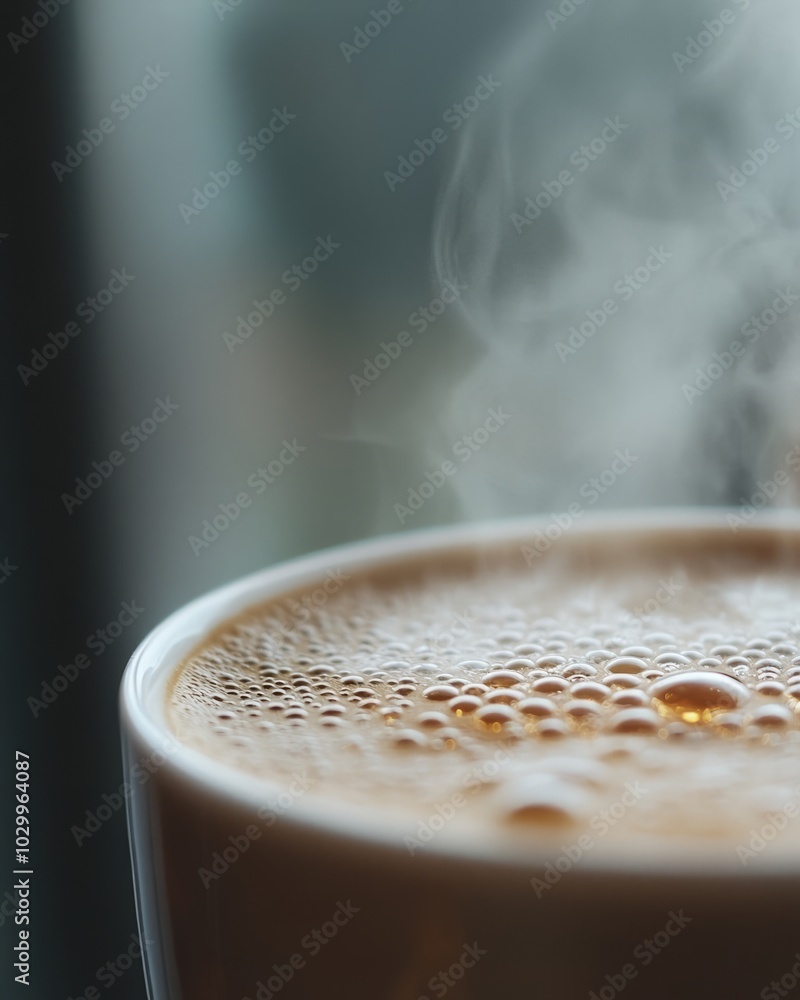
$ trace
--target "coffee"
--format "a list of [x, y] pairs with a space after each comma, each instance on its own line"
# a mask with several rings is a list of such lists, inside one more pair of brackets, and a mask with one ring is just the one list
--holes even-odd
[[[437, 847], [487, 845], [517, 854], [586, 830], [598, 834], [589, 864], [641, 862], [643, 857], [681, 861], [749, 858], [749, 833], [774, 819], [787, 829], [770, 847], [768, 865], [795, 855], [800, 842], [800, 758], [800, 577], [797, 550], [778, 551], [768, 540], [732, 545], [732, 536], [685, 540], [684, 546], [642, 538], [630, 549], [612, 536], [591, 546], [564, 547], [526, 565], [518, 550], [384, 568], [377, 574], [352, 575], [315, 606], [306, 593], [284, 596], [225, 624], [180, 666], [169, 692], [169, 720], [180, 739], [233, 768], [289, 786], [302, 765], [308, 799], [349, 814], [353, 823], [377, 825], [421, 850], [434, 839], [428, 819], [434, 818]], [[291, 611], [308, 606], [300, 621]]]
[[[475, 528], [365, 543], [266, 572], [199, 600], [162, 624], [134, 655], [123, 688], [124, 747], [133, 790], [129, 816], [142, 933], [152, 1000], [403, 1000], [519, 998], [689, 1000], [763, 995], [795, 967], [800, 886], [800, 716], [795, 712], [800, 685], [800, 525], [754, 527], [732, 534], [720, 514], [661, 515], [633, 523], [585, 521], [540, 554], [520, 527]], [[136, 765], [158, 753], [160, 765], [135, 782]]]

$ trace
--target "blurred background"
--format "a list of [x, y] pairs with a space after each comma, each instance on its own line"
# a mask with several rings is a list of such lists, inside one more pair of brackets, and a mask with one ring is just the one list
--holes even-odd
[[[464, 519], [655, 504], [730, 504], [748, 519], [766, 504], [795, 504], [800, 437], [798, 380], [800, 73], [794, 51], [798, 13], [787, 0], [757, 6], [738, 0], [726, 8], [683, 0], [657, 10], [634, 1], [394, 0], [289, 3], [26, 0], [7, 13], [3, 253], [5, 504], [0, 583], [7, 654], [1, 728], [8, 742], [0, 775], [4, 803], [13, 803], [13, 750], [30, 753], [33, 844], [31, 998], [144, 997], [140, 963], [127, 961], [136, 932], [124, 813], [113, 804], [122, 778], [115, 697], [132, 648], [169, 612], [211, 587], [277, 561], [351, 539]], [[15, 941], [11, 804], [1, 820], [0, 935], [7, 956]], [[423, 503], [419, 490], [449, 458], [457, 471]], [[623, 474], [609, 472], [619, 453], [632, 457]], [[16, 993], [10, 956], [0, 976]]]

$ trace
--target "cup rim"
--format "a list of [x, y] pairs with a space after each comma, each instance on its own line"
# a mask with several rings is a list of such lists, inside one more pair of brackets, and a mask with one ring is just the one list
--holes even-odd
[[[412, 560], [415, 556], [451, 552], [473, 547], [518, 541], [520, 545], [553, 521], [547, 516], [472, 522], [465, 525], [429, 527], [347, 543], [282, 562], [239, 578], [189, 601], [155, 626], [134, 650], [123, 673], [119, 697], [122, 731], [136, 736], [142, 746], [155, 750], [169, 746], [164, 765], [176, 770], [181, 778], [252, 810], [284, 790], [279, 782], [245, 773], [177, 741], [165, 718], [166, 686], [178, 663], [220, 624], [258, 603], [318, 582], [328, 570], [343, 569], [359, 573], [381, 565]], [[709, 507], [620, 509], [593, 513], [569, 527], [569, 537], [607, 533], [617, 534], [732, 531], [727, 516], [742, 516], [737, 508]], [[736, 878], [736, 882], [795, 878], [800, 882], [800, 871], [777, 865], [749, 869], [718, 858], [683, 859], [677, 850], [674, 858], [656, 870], [649, 855], [621, 863], [614, 857], [581, 865], [587, 875], [627, 879], [641, 877], [684, 877], [691, 882]], [[403, 832], [357, 827], [352, 806], [345, 806], [340, 813], [298, 800], [280, 820], [280, 825], [302, 834], [323, 834], [364, 847], [369, 846], [409, 855], [402, 839]], [[463, 862], [526, 872], [526, 878], [552, 860], [552, 850], [529, 851], [522, 856], [506, 849], [476, 853], [473, 846], [462, 851], [450, 842], [440, 847], [435, 839], [419, 854], [457, 864]], [[800, 511], [789, 508], [763, 511], [738, 534], [800, 533]]]

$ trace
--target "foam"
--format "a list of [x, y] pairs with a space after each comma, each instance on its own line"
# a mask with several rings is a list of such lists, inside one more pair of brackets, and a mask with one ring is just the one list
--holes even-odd
[[612, 535], [587, 547], [563, 544], [528, 566], [517, 550], [400, 565], [270, 601], [223, 625], [177, 669], [168, 696], [168, 720], [181, 741], [239, 770], [276, 781], [309, 797], [383, 815], [420, 847], [430, 837], [566, 838], [590, 831], [593, 847], [608, 854], [638, 847], [716, 849], [722, 845], [746, 863], [752, 833], [771, 823], [781, 829], [770, 846], [771, 856], [796, 850], [800, 830], [800, 601], [800, 553], [774, 542], [744, 544], [731, 536], [626, 545]]

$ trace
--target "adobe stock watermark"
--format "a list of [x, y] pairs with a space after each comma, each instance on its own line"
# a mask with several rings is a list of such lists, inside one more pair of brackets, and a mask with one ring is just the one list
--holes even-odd
[[141, 757], [131, 764], [127, 776], [130, 780], [123, 781], [116, 790], [102, 795], [101, 800], [93, 809], [86, 809], [82, 824], [71, 825], [70, 831], [78, 847], [82, 847], [85, 841], [91, 838], [111, 819], [120, 812], [126, 802], [134, 793], [136, 786], [145, 786], [150, 779], [168, 760], [179, 749], [180, 743], [172, 738], [167, 738], [158, 749], [154, 750], [146, 757]]
[[451, 134], [458, 131], [461, 127], [503, 83], [495, 80], [493, 74], [479, 77], [473, 92], [460, 101], [453, 104], [444, 111], [441, 117], [444, 124], [448, 129], [438, 125], [427, 137], [415, 139], [413, 148], [407, 153], [398, 157], [397, 164], [394, 170], [385, 170], [383, 175], [390, 192], [394, 192], [399, 185], [403, 184], [436, 153], [439, 148], [447, 142]]
[[569, 873], [596, 844], [601, 839], [627, 815], [631, 808], [635, 807], [647, 793], [647, 789], [642, 787], [639, 782], [625, 783], [625, 790], [616, 801], [594, 814], [589, 821], [588, 826], [594, 836], [589, 833], [582, 834], [575, 842], [561, 846], [560, 852], [554, 860], [546, 863], [540, 875], [533, 876], [529, 882], [539, 901], [560, 882], [564, 875]]
[[[373, 358], [364, 358], [362, 374], [352, 373], [349, 380], [357, 396], [374, 383], [391, 364], [401, 356], [402, 352], [414, 343], [414, 337], [405, 329], [397, 334], [394, 339], [380, 342], [380, 350]], [[468, 286], [458, 281], [447, 280], [441, 287], [439, 294], [424, 305], [417, 308], [408, 316], [407, 325], [418, 334], [423, 334], [442, 316], [448, 307], [457, 301]]]
[[22, 18], [17, 32], [7, 32], [7, 38], [13, 51], [16, 55], [24, 45], [28, 45], [49, 22], [60, 13], [61, 8], [71, 1], [69, 0], [38, 0], [36, 5], [37, 9], [30, 15]]
[[[227, 188], [233, 178], [240, 175], [242, 171], [242, 162], [232, 157], [226, 164], [217, 170], [208, 170], [208, 180], [204, 182], [202, 188], [198, 185], [192, 188], [189, 201], [179, 203], [177, 209], [184, 222], [189, 225], [195, 217], [199, 215]], [[273, 114], [268, 123], [261, 127], [257, 132], [250, 134], [238, 144], [236, 151], [245, 163], [251, 163], [284, 131], [297, 116], [284, 105], [281, 110], [273, 106]]]
[[549, 550], [586, 512], [586, 508], [594, 506], [632, 467], [640, 459], [629, 449], [616, 451], [610, 464], [597, 475], [590, 478], [579, 489], [579, 495], [587, 502], [584, 504], [578, 501], [573, 502], [562, 512], [552, 514], [545, 528], [537, 530], [530, 542], [522, 545], [520, 550], [528, 566], [532, 565], [534, 560]]
[[354, 28], [351, 42], [343, 41], [339, 43], [339, 49], [348, 64], [358, 55], [366, 49], [393, 21], [400, 14], [406, 9], [401, 0], [388, 0], [386, 6], [377, 9], [373, 8], [369, 10], [370, 17], [365, 23]]
[[747, 149], [745, 158], [736, 166], [729, 166], [727, 180], [719, 180], [716, 185], [722, 201], [726, 202], [744, 188], [751, 178], [765, 166], [771, 157], [781, 151], [782, 144], [794, 139], [800, 129], [800, 106], [778, 119], [773, 130], [778, 136], [772, 135], [766, 138], [761, 145]]
[[574, 14], [590, 0], [561, 0], [555, 10], [549, 7], [545, 14], [549, 25], [553, 31], [556, 31], [560, 25], [564, 23]]
[[[11, 917], [15, 915], [18, 905], [19, 897], [17, 893], [13, 893], [9, 890], [5, 890], [0, 905], [0, 928], [2, 928]], [[16, 886], [11, 887], [16, 889]]]
[[336, 250], [341, 247], [341, 243], [335, 242], [330, 234], [326, 237], [317, 237], [315, 244], [307, 256], [284, 271], [281, 276], [281, 282], [287, 288], [276, 287], [262, 299], [255, 299], [251, 302], [254, 309], [245, 316], [241, 314], [236, 317], [236, 326], [233, 334], [227, 330], [223, 332], [222, 339], [229, 353], [233, 354], [236, 348], [246, 342], [263, 324], [265, 320], [271, 318], [277, 309], [288, 301], [288, 295], [295, 292], [316, 272], [320, 265], [328, 260]]
[[478, 619], [465, 612], [453, 612], [452, 625], [435, 634], [428, 641], [428, 645], [434, 649], [445, 649], [449, 647], [459, 638], [469, 633], [472, 627], [477, 623]]
[[72, 493], [65, 492], [61, 494], [61, 501], [69, 515], [89, 500], [96, 492], [126, 461], [128, 456], [136, 452], [179, 408], [179, 404], [173, 402], [168, 395], [165, 399], [157, 398], [152, 412], [137, 424], [132, 425], [120, 435], [121, 448], [113, 449], [104, 459], [92, 461], [91, 469], [81, 477], [76, 477]]
[[[786, 802], [783, 807], [766, 814], [764, 824], [758, 828], [754, 828], [749, 831], [749, 838], [746, 844], [740, 844], [736, 846], [736, 854], [743, 867], [747, 867], [750, 862], [758, 858], [779, 835], [786, 829], [789, 824], [800, 816], [800, 810], [796, 802]], [[800, 799], [800, 785], [796, 785], [793, 790], [794, 799]]]
[[[63, 330], [48, 333], [46, 339], [40, 348], [32, 350], [28, 364], [17, 364], [17, 371], [25, 387], [31, 380], [41, 374], [60, 353], [67, 348], [73, 339], [82, 333], [82, 328], [73, 319], [64, 324]], [[84, 321], [88, 327], [136, 277], [128, 273], [127, 267], [112, 269], [110, 280], [100, 289], [80, 302], [75, 309], [75, 315]]]
[[[34, 718], [38, 718], [40, 714], [57, 700], [58, 696], [77, 680], [81, 673], [92, 665], [93, 659], [85, 652], [78, 652], [71, 662], [57, 665], [55, 674], [48, 680], [42, 680], [39, 696], [28, 696], [26, 703]], [[122, 603], [120, 611], [111, 621], [88, 636], [85, 642], [86, 649], [94, 655], [96, 661], [139, 617], [146, 610], [133, 599]]]
[[728, 27], [736, 22], [738, 14], [748, 10], [753, 0], [733, 0], [733, 9], [727, 7], [722, 9], [716, 18], [702, 20], [702, 27], [695, 36], [686, 36], [686, 45], [683, 51], [673, 51], [672, 59], [680, 75], [689, 67], [695, 64], [725, 32]]
[[299, 943], [298, 950], [291, 954], [284, 963], [273, 963], [266, 981], [260, 980], [256, 982], [253, 997], [246, 995], [241, 1000], [272, 1000], [307, 966], [308, 960], [320, 954], [359, 913], [361, 908], [349, 899], [345, 902], [339, 900], [330, 918], [304, 936]]
[[325, 606], [332, 595], [336, 594], [352, 576], [344, 572], [339, 568], [328, 570], [318, 586], [308, 590], [301, 598], [292, 601], [287, 609], [280, 608], [278, 614], [279, 622], [278, 627], [282, 636], [289, 636], [294, 634], [299, 627], [311, 621], [315, 613]]
[[227, 15], [240, 7], [244, 0], [212, 0], [212, 6], [220, 21], [223, 21]]
[[7, 557], [0, 561], [0, 585], [6, 583], [10, 578], [19, 568], [19, 566], [10, 562], [10, 557]]
[[760, 1000], [781, 1000], [794, 992], [800, 982], [800, 952], [796, 952], [792, 957], [796, 960], [791, 969], [781, 975], [779, 980], [774, 979], [760, 991], [759, 996]]
[[515, 755], [513, 744], [506, 742], [500, 745], [490, 759], [474, 766], [464, 775], [459, 788], [446, 801], [437, 803], [431, 813], [425, 818], [418, 820], [413, 833], [404, 835], [403, 842], [412, 857], [424, 850], [468, 802], [470, 796], [495, 779], [501, 771]]
[[457, 441], [452, 448], [452, 453], [457, 462], [451, 459], [445, 459], [439, 467], [425, 473], [422, 482], [415, 488], [409, 488], [406, 503], [395, 503], [393, 509], [401, 525], [411, 517], [469, 461], [512, 417], [500, 407], [490, 408], [484, 422]]
[[[740, 506], [737, 513], [730, 513], [726, 515], [726, 520], [734, 535], [741, 528], [745, 527], [756, 517], [759, 512], [770, 505], [770, 501], [775, 499], [781, 488], [785, 488], [791, 485], [792, 479], [789, 472], [783, 468], [779, 468], [773, 473], [773, 477], [763, 482], [759, 480], [757, 484], [757, 488], [749, 498], [740, 497]], [[800, 474], [800, 444], [785, 454], [784, 463], [795, 475]]]
[[648, 966], [669, 947], [673, 940], [692, 922], [693, 918], [685, 915], [682, 908], [677, 913], [673, 910], [669, 911], [667, 920], [663, 929], [658, 930], [651, 938], [646, 938], [633, 949], [634, 962], [627, 963], [616, 973], [606, 974], [604, 984], [589, 994], [589, 1000], [613, 1000], [620, 993], [624, 991], [630, 982], [637, 978], [641, 969]]
[[666, 251], [663, 245], [649, 247], [649, 254], [633, 271], [622, 275], [613, 286], [614, 295], [607, 298], [594, 309], [585, 310], [586, 319], [580, 322], [580, 326], [571, 325], [565, 342], [557, 341], [555, 345], [556, 352], [563, 364], [580, 349], [598, 330], [603, 328], [611, 317], [619, 313], [620, 303], [628, 303], [641, 288], [648, 284], [652, 276], [660, 271], [666, 262], [673, 257], [673, 253]]
[[711, 359], [702, 367], [696, 369], [696, 376], [693, 383], [683, 383], [681, 390], [688, 404], [692, 405], [698, 399], [741, 360], [749, 348], [755, 344], [788, 313], [796, 303], [800, 302], [800, 297], [792, 292], [791, 287], [775, 290], [776, 294], [770, 305], [765, 308], [759, 315], [753, 315], [740, 328], [742, 339], [734, 339], [721, 351], [712, 353]]
[[652, 596], [645, 601], [641, 606], [634, 607], [626, 618], [624, 624], [631, 625], [646, 625], [649, 619], [673, 600], [675, 596], [683, 590], [685, 585], [685, 580], [671, 576], [667, 578], [660, 578], [657, 587]]
[[[226, 844], [211, 854], [206, 865], [199, 868], [197, 874], [205, 889], [218, 880], [248, 851], [251, 845], [262, 837], [263, 831], [261, 826], [255, 823], [249, 825], [239, 833], [230, 835]], [[313, 782], [309, 778], [306, 770], [300, 774], [294, 774], [286, 789], [260, 806], [256, 814], [266, 827], [271, 827], [279, 817], [289, 811], [298, 799], [304, 795]]]
[[217, 506], [217, 512], [202, 521], [199, 535], [190, 534], [187, 540], [196, 557], [209, 547], [239, 518], [243, 511], [251, 506], [254, 498], [262, 495], [307, 448], [294, 438], [291, 442], [284, 439], [280, 452], [263, 467], [259, 467], [247, 477], [246, 484], [251, 491], [241, 490], [229, 502], [220, 502]]
[[519, 235], [543, 214], [577, 180], [577, 176], [588, 170], [629, 127], [629, 123], [623, 123], [618, 115], [613, 118], [606, 117], [597, 135], [588, 142], [576, 148], [568, 157], [568, 161], [575, 171], [565, 167], [552, 179], [542, 181], [540, 185], [541, 190], [526, 198], [521, 212], [515, 212], [510, 215], [510, 220]]
[[[444, 970], [440, 970], [427, 981], [427, 989], [432, 992], [433, 997], [440, 998], [444, 997], [482, 958], [488, 954], [487, 949], [480, 947], [476, 940], [471, 943], [464, 943], [459, 958]], [[431, 1000], [427, 995], [419, 995], [416, 1000]]]
[[[100, 1000], [101, 995], [99, 985], [106, 990], [111, 989], [123, 975], [141, 961], [143, 956], [142, 942], [137, 934], [133, 933], [130, 937], [130, 944], [112, 959], [107, 961], [96, 970], [95, 979], [99, 986], [93, 984], [87, 985], [82, 992], [74, 996], [71, 993], [67, 1000]], [[145, 938], [144, 943], [145, 947], [155, 944], [155, 940]]]
[[140, 82], [136, 84], [127, 92], [121, 94], [111, 102], [109, 110], [111, 116], [105, 116], [93, 127], [83, 129], [80, 138], [72, 145], [66, 146], [63, 163], [54, 159], [51, 163], [51, 168], [61, 184], [65, 175], [69, 175], [87, 159], [105, 140], [107, 136], [116, 131], [117, 125], [128, 118], [130, 114], [144, 103], [152, 92], [160, 87], [164, 80], [170, 78], [171, 73], [162, 69], [159, 64], [155, 67], [147, 66]]
[[[123, 975], [142, 960], [142, 944], [137, 934], [130, 934], [130, 944], [113, 959], [106, 962], [97, 969], [95, 976], [97, 983], [107, 990], [113, 987]], [[74, 997], [70, 995], [66, 1000], [100, 1000], [101, 994], [97, 985], [90, 984], [80, 993]], [[155, 940], [145, 939], [145, 946], [156, 944]]]

